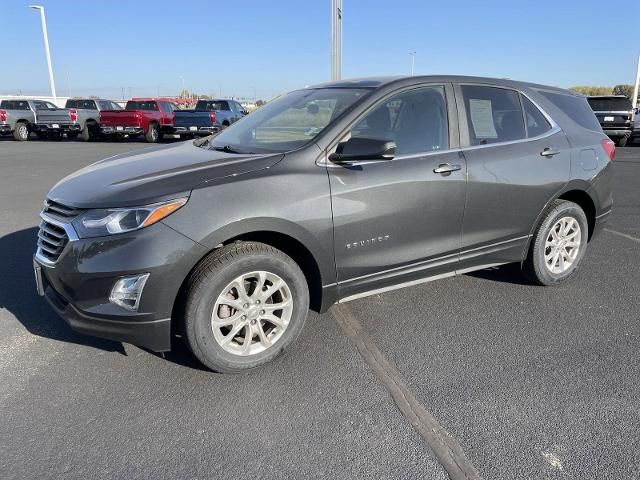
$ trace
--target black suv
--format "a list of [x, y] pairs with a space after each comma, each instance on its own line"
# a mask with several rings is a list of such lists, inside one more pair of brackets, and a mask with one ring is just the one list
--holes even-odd
[[618, 146], [624, 147], [633, 134], [633, 122], [634, 110], [631, 102], [627, 97], [620, 95], [612, 95], [610, 96], [592, 96], [588, 97], [588, 101], [596, 116], [605, 134], [615, 141]]
[[506, 80], [445, 76], [414, 76], [406, 78], [374, 78], [334, 82], [294, 91], [271, 102], [212, 137], [117, 155], [73, 173], [51, 189], [42, 212], [35, 265], [38, 290], [61, 316], [77, 331], [167, 351], [178, 333], [205, 365], [220, 372], [237, 372], [265, 363], [281, 353], [302, 331], [309, 307], [324, 312], [334, 303], [515, 261], [533, 282], [546, 286], [560, 283], [574, 275], [590, 241], [610, 215], [613, 142], [604, 135], [585, 98], [567, 90]]

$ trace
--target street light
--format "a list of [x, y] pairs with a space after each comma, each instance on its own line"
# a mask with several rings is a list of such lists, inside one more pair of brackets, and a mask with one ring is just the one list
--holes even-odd
[[49, 81], [54, 104], [57, 103], [57, 97], [55, 87], [52, 67], [49, 44], [47, 28], [45, 15], [45, 11], [43, 6], [35, 5], [30, 5], [29, 7], [35, 10], [39, 10], [40, 12], [44, 41], [46, 57], [47, 58]]
[[640, 53], [638, 57], [637, 71], [636, 78], [633, 95], [632, 102], [634, 108], [638, 105], [637, 100], [639, 91], [640, 81]]
[[411, 76], [415, 75], [414, 74], [415, 61], [416, 51], [412, 51], [414, 52], [409, 52], [409, 54], [412, 58], [411, 67]]

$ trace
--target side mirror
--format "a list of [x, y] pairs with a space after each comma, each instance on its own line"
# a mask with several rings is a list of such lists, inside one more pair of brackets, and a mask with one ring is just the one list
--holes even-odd
[[394, 141], [390, 140], [378, 139], [363, 137], [353, 137], [346, 141], [339, 143], [336, 149], [336, 152], [329, 155], [329, 160], [335, 163], [347, 163], [361, 161], [369, 161], [390, 160], [394, 158], [396, 149], [396, 145]]

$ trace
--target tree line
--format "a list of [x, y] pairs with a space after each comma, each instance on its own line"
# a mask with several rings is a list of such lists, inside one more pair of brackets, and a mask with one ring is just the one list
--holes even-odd
[[612, 87], [604, 86], [575, 86], [569, 87], [569, 89], [583, 94], [591, 96], [596, 95], [623, 95], [630, 99], [632, 98], [633, 94], [634, 86], [629, 84], [620, 84]]

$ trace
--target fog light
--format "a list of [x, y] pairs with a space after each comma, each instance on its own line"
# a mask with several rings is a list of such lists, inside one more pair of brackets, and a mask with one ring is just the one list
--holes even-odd
[[116, 281], [112, 289], [109, 300], [112, 303], [130, 311], [137, 311], [142, 291], [146, 282], [149, 277], [149, 273], [139, 275], [123, 277]]

